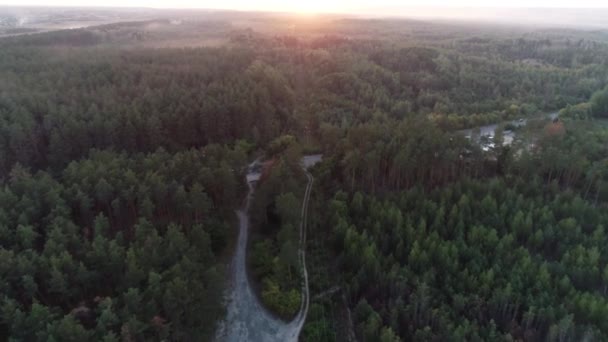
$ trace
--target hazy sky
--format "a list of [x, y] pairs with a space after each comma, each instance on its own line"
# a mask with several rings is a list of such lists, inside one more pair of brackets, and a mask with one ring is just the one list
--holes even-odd
[[217, 0], [213, 1], [205, 0], [0, 0], [0, 4], [9, 5], [48, 5], [71, 6], [117, 6], [140, 7], [177, 8], [218, 8], [247, 10], [317, 12], [359, 12], [369, 9], [389, 8], [413, 6], [417, 6], [498, 7], [545, 7], [590, 8], [597, 7], [608, 8], [608, 0], [297, 0]]

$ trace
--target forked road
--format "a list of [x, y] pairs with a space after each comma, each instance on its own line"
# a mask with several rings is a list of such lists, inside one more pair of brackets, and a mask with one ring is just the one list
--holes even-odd
[[306, 229], [308, 204], [314, 178], [307, 170], [311, 166], [321, 160], [321, 155], [307, 156], [302, 159], [302, 165], [308, 179], [301, 212], [299, 257], [302, 269], [303, 278], [302, 289], [302, 298], [299, 312], [291, 322], [286, 323], [276, 318], [261, 305], [250, 286], [246, 269], [246, 254], [249, 229], [249, 221], [248, 212], [255, 188], [255, 183], [260, 179], [260, 174], [257, 168], [258, 160], [250, 166], [247, 176], [249, 190], [246, 201], [245, 207], [237, 212], [239, 220], [239, 235], [232, 265], [232, 283], [228, 294], [227, 317], [218, 330], [215, 340], [231, 342], [270, 342], [274, 341], [283, 342], [297, 341], [306, 319], [309, 305], [309, 299], [308, 276], [306, 267], [305, 254]]

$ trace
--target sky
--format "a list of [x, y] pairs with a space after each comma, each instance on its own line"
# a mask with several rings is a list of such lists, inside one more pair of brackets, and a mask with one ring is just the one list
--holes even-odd
[[0, 5], [31, 5], [54, 6], [89, 6], [175, 8], [204, 8], [296, 12], [311, 13], [361, 13], [367, 10], [392, 9], [416, 6], [433, 7], [433, 6], [450, 7], [520, 7], [599, 8], [608, 8], [608, 0], [210, 0], [64, 0], [0, 0]]

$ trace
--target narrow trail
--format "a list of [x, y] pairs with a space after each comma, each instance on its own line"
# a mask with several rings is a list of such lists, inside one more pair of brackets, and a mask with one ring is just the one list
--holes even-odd
[[308, 216], [308, 205], [311, 191], [314, 180], [313, 176], [305, 169], [306, 175], [308, 179], [308, 183], [306, 189], [303, 201], [300, 224], [300, 239], [299, 256], [303, 277], [301, 306], [299, 312], [293, 322], [295, 322], [296, 340], [305, 322], [308, 311], [310, 298], [309, 293], [309, 289], [308, 274], [306, 266], [306, 231]]
[[247, 244], [249, 232], [249, 218], [248, 213], [255, 190], [255, 186], [261, 175], [259, 171], [259, 160], [254, 161], [250, 166], [246, 177], [249, 189], [244, 207], [236, 212], [239, 220], [239, 234], [234, 258], [231, 267], [232, 275], [231, 284], [227, 298], [228, 302], [226, 320], [219, 325], [216, 335], [216, 341], [237, 342], [243, 342], [247, 341], [256, 342], [296, 342], [304, 325], [308, 311], [309, 303], [309, 290], [305, 256], [307, 214], [308, 204], [314, 178], [307, 170], [310, 166], [321, 160], [321, 156], [307, 156], [302, 159], [302, 165], [308, 180], [302, 206], [300, 228], [300, 238], [298, 254], [302, 268], [303, 281], [302, 286], [302, 298], [299, 312], [291, 322], [286, 323], [275, 317], [262, 306], [251, 287], [247, 276], [246, 263]]

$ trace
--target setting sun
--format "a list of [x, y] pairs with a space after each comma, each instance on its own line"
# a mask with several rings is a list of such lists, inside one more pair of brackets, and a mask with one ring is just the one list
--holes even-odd
[[322, 13], [341, 12], [347, 12], [352, 9], [352, 2], [335, 1], [317, 0], [309, 0], [307, 1], [294, 1], [284, 2], [285, 10], [291, 12], [306, 14]]
[[496, 0], [350, 0], [260, 0], [256, 1], [244, 0], [225, 0], [220, 2], [208, 0], [76, 0], [0, 0], [0, 4], [9, 5], [75, 6], [133, 7], [172, 8], [191, 8], [228, 9], [246, 11], [294, 12], [303, 14], [326, 13], [345, 13], [399, 15], [407, 6], [420, 7], [443, 7], [447, 8], [470, 7], [500, 8], [521, 7], [592, 8], [599, 7], [606, 8], [608, 3], [600, 0], [512, 0], [507, 2]]

